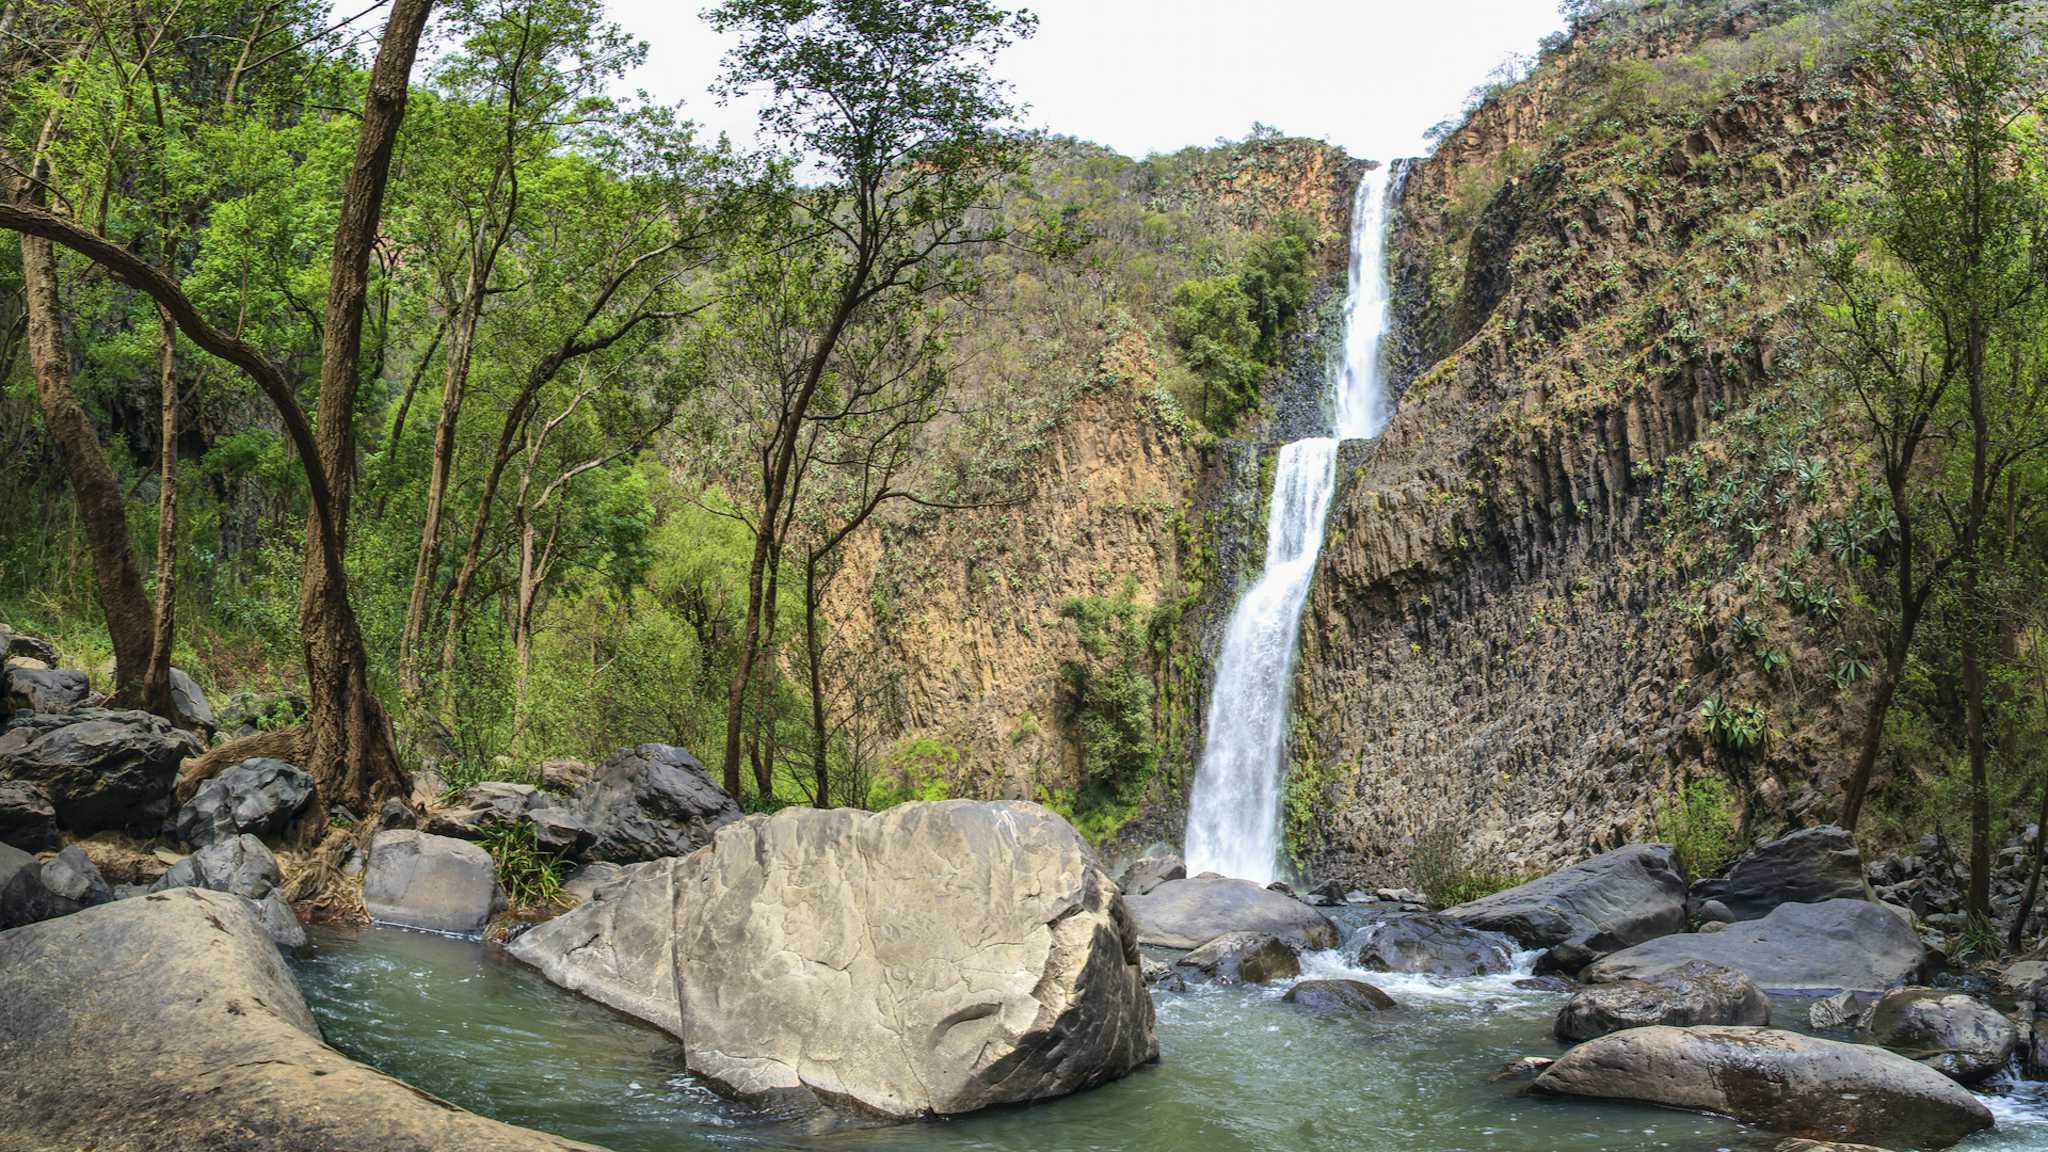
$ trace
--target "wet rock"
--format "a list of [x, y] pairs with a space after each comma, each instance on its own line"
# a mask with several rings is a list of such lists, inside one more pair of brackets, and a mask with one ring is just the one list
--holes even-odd
[[1253, 931], [1279, 936], [1302, 949], [1333, 948], [1340, 940], [1335, 925], [1320, 912], [1289, 897], [1269, 891], [1250, 881], [1217, 877], [1166, 881], [1142, 896], [1127, 896], [1124, 902], [1137, 926], [1141, 943], [1168, 948], [1193, 949], [1229, 931]]
[[673, 858], [619, 867], [606, 865], [615, 873], [576, 907], [521, 934], [507, 945], [508, 954], [537, 968], [549, 981], [681, 1037], [682, 1029], [674, 971], [676, 894]]
[[1734, 924], [1719, 933], [1665, 936], [1608, 956], [1588, 969], [1583, 977], [1590, 982], [1651, 978], [1697, 960], [1737, 969], [1770, 994], [1825, 994], [1844, 990], [1881, 991], [1916, 981], [1925, 967], [1924, 948], [1905, 923], [1882, 905], [1860, 900], [1832, 900], [1817, 904], [1783, 903], [1761, 919]]
[[39, 785], [51, 801], [59, 826], [78, 834], [121, 826], [152, 836], [168, 814], [173, 780], [182, 761], [200, 750], [193, 736], [146, 712], [84, 709], [61, 715], [32, 717], [0, 734], [0, 779], [27, 781]]
[[1513, 981], [1513, 987], [1521, 990], [1552, 993], [1568, 993], [1579, 987], [1573, 981], [1552, 975], [1524, 977]]
[[1697, 881], [1690, 890], [1705, 919], [1738, 922], [1760, 918], [1782, 903], [1815, 903], [1836, 899], [1877, 900], [1867, 880], [1854, 836], [1840, 827], [1828, 825], [1802, 829], [1748, 851], [1732, 865], [1725, 876]]
[[1183, 977], [1171, 966], [1149, 957], [1141, 957], [1141, 970], [1144, 981], [1148, 987], [1168, 992], [1179, 993], [1187, 991], [1187, 985]]
[[46, 792], [38, 785], [26, 781], [0, 780], [0, 842], [28, 852], [34, 852], [54, 849], [59, 841], [54, 808]]
[[1278, 937], [1258, 932], [1231, 932], [1215, 938], [1180, 958], [1175, 966], [1199, 971], [1220, 984], [1260, 984], [1298, 977], [1301, 971], [1299, 960], [1294, 949]]
[[1771, 1131], [1812, 1138], [1878, 1142], [1893, 1147], [1944, 1147], [1993, 1124], [1989, 1111], [1972, 1094], [1939, 1073], [1885, 1049], [1816, 1038], [1765, 1028], [1652, 1026], [1611, 1033], [1573, 1048], [1535, 1080], [1531, 1090], [1556, 1095], [1640, 1101], [1675, 1108], [1719, 1113]]
[[1866, 1028], [1877, 998], [1872, 994], [1846, 991], [1812, 1002], [1808, 1007], [1809, 1025], [1817, 1030], [1854, 1030]]
[[569, 808], [594, 837], [583, 858], [622, 864], [685, 855], [707, 843], [716, 829], [741, 817], [738, 806], [714, 783], [696, 758], [682, 748], [653, 743], [620, 749], [598, 767], [593, 777], [573, 797]]
[[21, 710], [43, 713], [64, 713], [85, 705], [92, 695], [88, 677], [85, 672], [68, 669], [35, 669], [17, 666], [8, 666], [0, 670], [0, 680], [4, 680], [6, 707], [10, 710]]
[[1515, 1082], [1533, 1080], [1555, 1062], [1553, 1058], [1525, 1056], [1510, 1062], [1488, 1077], [1489, 1083]]
[[371, 919], [391, 925], [459, 935], [479, 934], [493, 914], [505, 907], [505, 895], [497, 880], [493, 859], [482, 847], [466, 841], [412, 830], [381, 831], [374, 836], [363, 880], [363, 899]]
[[1599, 957], [1679, 930], [1684, 926], [1686, 887], [1673, 862], [1671, 849], [1664, 845], [1633, 845], [1598, 856], [1542, 878], [1444, 911], [1444, 916], [1474, 928], [1503, 933], [1527, 947], [1548, 950], [1537, 971], [1570, 974]]
[[1777, 1144], [1774, 1148], [1774, 1152], [1887, 1152], [1872, 1145], [1847, 1143], [1835, 1141], [1819, 1141], [1803, 1139], [1788, 1139]]
[[193, 678], [183, 670], [173, 667], [169, 671], [172, 706], [178, 726], [210, 735], [216, 727], [215, 714], [204, 692]]
[[174, 837], [197, 848], [243, 833], [269, 837], [283, 832], [315, 794], [313, 777], [292, 764], [271, 757], [258, 757], [240, 762], [202, 784], [191, 800], [178, 811], [171, 828]]
[[1152, 1000], [1143, 983], [1136, 934], [1113, 883], [1070, 824], [1028, 802], [908, 802], [881, 813], [795, 808], [726, 824], [708, 847], [676, 863], [676, 968], [687, 1067], [729, 1092], [751, 1099], [805, 1091], [888, 1117], [948, 1114], [1054, 1097], [1112, 1080], [1157, 1057]]
[[1726, 1025], [1761, 1026], [1770, 1020], [1770, 1004], [1761, 990], [1741, 973], [1710, 964], [1692, 962], [1644, 980], [1627, 980], [1586, 986], [1575, 992], [1556, 1017], [1554, 1031], [1558, 1039], [1573, 1043], [1629, 1028], [1657, 1025]]
[[1371, 927], [1358, 955], [1358, 964], [1369, 971], [1405, 973], [1445, 977], [1469, 977], [1510, 972], [1514, 964], [1509, 946], [1497, 935], [1477, 930], [1435, 915], [1421, 914], [1390, 918]]
[[147, 889], [152, 893], [191, 887], [229, 894], [245, 900], [253, 914], [280, 948], [299, 948], [307, 943], [303, 928], [279, 891], [281, 870], [272, 852], [254, 835], [242, 834], [216, 841], [178, 861]]
[[[291, 974], [248, 906], [225, 894], [186, 889], [116, 902], [0, 936], [0, 1061], [9, 1087], [0, 1096], [0, 1127], [12, 1148], [213, 1149], [252, 1152], [373, 1147], [385, 1152], [596, 1150], [480, 1118], [350, 1060], [325, 1044]], [[146, 976], [138, 979], [135, 965], [146, 957]]]
[[2005, 1068], [2018, 1044], [2016, 1027], [2000, 1013], [1966, 994], [1927, 988], [1901, 988], [1891, 991], [1878, 1001], [1867, 1024], [1872, 1040], [1965, 1084], [1976, 1083]]
[[1145, 895], [1165, 882], [1184, 879], [1187, 875], [1184, 861], [1178, 856], [1147, 856], [1136, 861], [1126, 868], [1117, 883], [1126, 896]]
[[1334, 1016], [1368, 1015], [1397, 1007], [1396, 1002], [1382, 990], [1367, 982], [1347, 979], [1317, 979], [1298, 982], [1283, 995], [1282, 1000], [1319, 1015]]

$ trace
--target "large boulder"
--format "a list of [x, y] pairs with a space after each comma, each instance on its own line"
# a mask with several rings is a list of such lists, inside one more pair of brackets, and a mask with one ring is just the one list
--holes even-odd
[[265, 836], [282, 832], [315, 794], [313, 777], [296, 766], [272, 757], [257, 757], [242, 761], [201, 785], [189, 802], [179, 809], [170, 827], [174, 837], [197, 848], [243, 833]]
[[1868, 883], [1854, 835], [1835, 825], [1805, 828], [1752, 849], [1736, 861], [1722, 877], [1699, 880], [1691, 887], [1691, 897], [1708, 919], [1735, 922], [1757, 919], [1783, 903], [1816, 903], [1833, 899], [1876, 900]]
[[725, 825], [708, 846], [675, 864], [676, 973], [686, 1063], [712, 1083], [747, 1099], [806, 1092], [894, 1118], [956, 1113], [1059, 1096], [1119, 1077], [1158, 1056], [1152, 1003], [1142, 977], [1136, 933], [1113, 882], [1071, 825], [1035, 803], [910, 802], [881, 813], [794, 808]]
[[216, 841], [181, 860], [149, 886], [150, 893], [192, 887], [234, 895], [245, 900], [278, 946], [286, 948], [299, 948], [306, 944], [304, 929], [285, 900], [280, 888], [281, 870], [273, 853], [254, 835], [242, 834]]
[[1538, 971], [1572, 972], [1608, 953], [1681, 930], [1685, 922], [1686, 886], [1674, 863], [1671, 847], [1664, 845], [1631, 845], [1593, 858], [1531, 882], [1445, 910], [1444, 916], [1474, 928], [1503, 933], [1527, 947], [1547, 950], [1538, 964]]
[[83, 835], [104, 828], [124, 827], [153, 836], [169, 813], [173, 781], [181, 761], [200, 752], [197, 739], [147, 712], [83, 709], [66, 714], [34, 717], [11, 725], [0, 737], [0, 779], [27, 781], [39, 785], [50, 799], [60, 826]]
[[1765, 991], [1773, 994], [1814, 995], [1845, 991], [1880, 991], [1915, 981], [1925, 966], [1925, 947], [1899, 916], [1882, 905], [1859, 900], [1833, 900], [1815, 904], [1783, 903], [1761, 919], [1734, 924], [1721, 931], [1665, 936], [1605, 957], [1583, 972], [1587, 983], [1652, 978], [1677, 970], [1690, 961], [1703, 961], [1740, 971]]
[[1585, 986], [1576, 991], [1555, 1019], [1554, 1032], [1559, 1039], [1574, 1043], [1628, 1028], [1662, 1025], [1682, 1026], [1713, 1025], [1762, 1026], [1770, 1021], [1770, 1004], [1764, 993], [1740, 971], [1696, 961], [1643, 980], [1632, 979]]
[[533, 785], [486, 780], [457, 793], [447, 806], [431, 810], [420, 826], [422, 830], [438, 835], [482, 841], [496, 830], [531, 825], [534, 846], [539, 850], [573, 857], [591, 844], [594, 837], [578, 815], [557, 797]]
[[1144, 856], [1128, 866], [1119, 879], [1119, 887], [1126, 896], [1144, 895], [1166, 882], [1184, 879], [1188, 876], [1184, 860], [1176, 855]]
[[621, 749], [598, 766], [592, 778], [573, 795], [570, 808], [593, 837], [584, 858], [624, 864], [688, 854], [709, 841], [716, 828], [740, 818], [739, 806], [717, 786], [696, 758], [682, 748], [652, 743]]
[[291, 974], [247, 907], [232, 896], [189, 888], [117, 902], [0, 936], [0, 1118], [9, 1147], [177, 1152], [200, 1149], [265, 1152], [372, 1147], [387, 1152], [592, 1150], [585, 1146], [478, 1117], [351, 1060], [325, 1044]]
[[1436, 915], [1420, 914], [1389, 918], [1369, 927], [1358, 955], [1358, 964], [1369, 971], [1417, 974], [1442, 977], [1469, 977], [1505, 973], [1513, 970], [1513, 952], [1499, 935], [1474, 929]]
[[1220, 984], [1260, 984], [1297, 977], [1302, 973], [1298, 955], [1288, 943], [1275, 936], [1257, 932], [1232, 932], [1223, 935], [1182, 956], [1177, 962], [1178, 966], [1198, 971]]
[[1822, 1039], [1766, 1028], [1652, 1026], [1614, 1032], [1572, 1048], [1533, 1082], [1532, 1090], [1547, 1094], [1637, 1101], [1675, 1108], [1719, 1113], [1768, 1130], [1795, 1136], [1879, 1143], [1888, 1147], [1944, 1147], [1993, 1124], [1990, 1112], [1974, 1096], [1941, 1074], [1885, 1049]]
[[395, 926], [466, 936], [480, 933], [494, 913], [505, 908], [506, 896], [497, 879], [494, 861], [485, 849], [467, 841], [411, 830], [390, 830], [374, 835], [363, 880], [363, 899], [372, 920]]
[[215, 714], [203, 690], [191, 676], [181, 669], [174, 667], [169, 670], [169, 683], [175, 717], [180, 727], [208, 734], [213, 732], [216, 725]]
[[86, 703], [92, 697], [88, 675], [80, 670], [7, 666], [0, 669], [0, 680], [4, 680], [5, 702], [7, 709], [46, 713], [68, 712]]
[[1279, 936], [1304, 949], [1336, 948], [1340, 933], [1327, 916], [1299, 901], [1246, 880], [1222, 878], [1195, 878], [1164, 882], [1142, 896], [1127, 896], [1124, 900], [1144, 945], [1190, 950], [1230, 931], [1253, 931]]
[[0, 842], [30, 852], [54, 849], [58, 843], [58, 830], [54, 808], [46, 791], [39, 785], [26, 781], [0, 779]]
[[1916, 986], [1893, 990], [1878, 1001], [1868, 1021], [1871, 1039], [1964, 1084], [1976, 1083], [2004, 1069], [2018, 1045], [2018, 1030], [2002, 1013], [1964, 993]]
[[682, 1029], [674, 971], [676, 895], [674, 885], [674, 858], [632, 864], [603, 880], [583, 904], [516, 937], [506, 947], [511, 956], [535, 967], [550, 981], [681, 1037]]
[[1296, 982], [1282, 997], [1283, 1002], [1294, 1004], [1306, 1011], [1325, 1016], [1351, 1016], [1368, 1015], [1396, 1007], [1396, 1002], [1382, 990], [1366, 982], [1346, 979], [1315, 979]]

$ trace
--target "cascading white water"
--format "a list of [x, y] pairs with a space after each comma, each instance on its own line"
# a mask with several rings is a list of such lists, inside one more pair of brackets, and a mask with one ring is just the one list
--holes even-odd
[[1184, 852], [1189, 875], [1210, 871], [1263, 883], [1274, 880], [1279, 848], [1279, 794], [1286, 750], [1288, 705], [1301, 616], [1324, 536], [1327, 511], [1335, 486], [1339, 442], [1378, 436], [1391, 412], [1378, 364], [1389, 317], [1384, 248], [1391, 168], [1379, 167], [1363, 176], [1354, 200], [1343, 362], [1334, 386], [1334, 436], [1304, 439], [1279, 449], [1267, 523], [1267, 545], [1262, 574], [1234, 608], [1218, 663], [1202, 757], [1191, 798]]

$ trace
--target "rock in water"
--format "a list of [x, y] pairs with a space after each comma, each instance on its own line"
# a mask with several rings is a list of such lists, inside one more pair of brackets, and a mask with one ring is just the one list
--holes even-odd
[[1396, 1002], [1382, 990], [1364, 981], [1339, 979], [1327, 980], [1300, 980], [1282, 996], [1283, 1002], [1295, 1004], [1305, 1010], [1321, 1015], [1346, 1016], [1371, 1014], [1396, 1007]]
[[687, 1066], [735, 1095], [754, 1099], [796, 1091], [892, 1117], [947, 1114], [1059, 1096], [1121, 1076], [1158, 1056], [1151, 999], [1143, 983], [1136, 933], [1112, 881], [1071, 825], [1035, 803], [950, 801], [905, 803], [881, 813], [793, 808], [721, 827], [710, 846], [675, 864], [676, 972]]
[[1357, 962], [1368, 971], [1417, 974], [1444, 977], [1469, 977], [1510, 972], [1513, 967], [1512, 952], [1499, 936], [1473, 929], [1432, 914], [1392, 917], [1373, 926], [1361, 948]]
[[[325, 1044], [292, 976], [246, 906], [227, 894], [183, 889], [120, 901], [0, 936], [0, 1108], [0, 1126], [10, 1147], [176, 1152], [191, 1149], [269, 1152], [354, 1148], [391, 1152], [596, 1150], [475, 1116], [348, 1059]], [[148, 964], [147, 979], [134, 978], [137, 962]]]
[[575, 793], [569, 806], [594, 839], [584, 858], [623, 864], [688, 854], [709, 841], [715, 829], [740, 817], [738, 806], [714, 783], [697, 759], [683, 748], [651, 743], [620, 749], [598, 767], [593, 777]]
[[1735, 862], [1725, 876], [1698, 881], [1691, 888], [1691, 898], [1697, 903], [1716, 902], [1725, 913], [1710, 917], [1738, 922], [1760, 918], [1782, 903], [1816, 903], [1833, 899], [1874, 900], [1853, 834], [1839, 827], [1830, 825], [1802, 829], [1753, 849]]
[[1147, 856], [1136, 861], [1126, 868], [1119, 881], [1119, 887], [1126, 896], [1141, 895], [1148, 893], [1163, 883], [1187, 878], [1185, 862], [1178, 856]]
[[494, 862], [486, 849], [466, 841], [410, 830], [381, 831], [374, 836], [363, 881], [363, 898], [371, 919], [390, 925], [461, 935], [479, 934], [494, 913], [505, 907], [506, 897], [497, 879]]
[[171, 825], [174, 836], [198, 849], [218, 840], [244, 833], [261, 836], [281, 833], [314, 795], [314, 782], [309, 774], [284, 761], [267, 756], [244, 760], [202, 784], [191, 800], [179, 810]]
[[1686, 888], [1667, 845], [1632, 845], [1590, 859], [1534, 881], [1444, 911], [1444, 916], [1474, 928], [1503, 933], [1528, 948], [1549, 949], [1538, 971], [1574, 972], [1601, 956], [1684, 928]]
[[1198, 970], [1220, 984], [1264, 983], [1298, 977], [1301, 971], [1299, 959], [1294, 949], [1278, 937], [1258, 932], [1234, 932], [1225, 934], [1188, 953], [1177, 961], [1178, 966]]
[[674, 858], [628, 865], [591, 892], [587, 902], [518, 936], [506, 946], [512, 956], [539, 969], [550, 981], [681, 1037], [682, 1031], [674, 971], [676, 895], [673, 884]]
[[1816, 1038], [1767, 1028], [1655, 1026], [1619, 1031], [1575, 1046], [1534, 1081], [1533, 1091], [1558, 1095], [1628, 1100], [1722, 1114], [1775, 1132], [1812, 1138], [1875, 1142], [1890, 1147], [1944, 1147], [1993, 1124], [1991, 1114], [1973, 1095], [1939, 1073], [1884, 1049]]
[[125, 827], [154, 836], [168, 813], [173, 779], [182, 760], [199, 752], [198, 740], [147, 712], [83, 709], [60, 715], [37, 715], [0, 733], [0, 779], [29, 781], [41, 786], [52, 802], [59, 825], [81, 835], [107, 828]]
[[1575, 992], [1556, 1018], [1554, 1030], [1559, 1039], [1570, 1042], [1587, 1040], [1623, 1029], [1657, 1025], [1726, 1025], [1759, 1026], [1769, 1022], [1770, 1006], [1766, 995], [1743, 974], [1730, 969], [1695, 961], [1645, 980], [1628, 980], [1587, 986]]
[[0, 780], [0, 842], [28, 852], [42, 851], [55, 848], [59, 842], [54, 808], [46, 792], [38, 785], [26, 781]]
[[1731, 925], [1725, 931], [1665, 936], [1608, 956], [1585, 970], [1584, 979], [1594, 983], [1650, 978], [1676, 970], [1689, 961], [1700, 960], [1738, 970], [1768, 993], [1813, 995], [1845, 991], [1881, 991], [1917, 980], [1925, 963], [1925, 947], [1899, 917], [1882, 905], [1859, 900], [1832, 900], [1817, 904], [1783, 903], [1761, 919]]
[[1320, 912], [1288, 896], [1273, 892], [1249, 881], [1217, 877], [1166, 881], [1142, 896], [1127, 896], [1125, 903], [1137, 925], [1141, 944], [1191, 950], [1227, 932], [1252, 931], [1279, 936], [1302, 949], [1336, 948], [1340, 937], [1333, 923]]
[[1902, 988], [1891, 991], [1877, 1002], [1867, 1025], [1873, 1040], [1966, 1085], [1979, 1082], [2004, 1068], [2017, 1048], [2018, 1034], [2013, 1024], [2001, 1013], [1964, 993], [1928, 988]]

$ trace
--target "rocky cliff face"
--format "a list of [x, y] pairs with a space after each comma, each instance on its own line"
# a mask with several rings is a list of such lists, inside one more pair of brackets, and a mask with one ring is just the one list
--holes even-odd
[[[1852, 81], [1831, 59], [1838, 32], [1792, 5], [1757, 5], [1644, 27], [1585, 31], [1523, 84], [1495, 94], [1408, 179], [1394, 267], [1405, 339], [1396, 356], [1404, 390], [1397, 417], [1336, 504], [1308, 618], [1296, 696], [1297, 726], [1289, 845], [1312, 874], [1395, 880], [1416, 837], [1448, 825], [1512, 870], [1544, 869], [1654, 832], [1656, 807], [1686, 779], [1733, 776], [1755, 821], [1815, 806], [1843, 756], [1841, 733], [1854, 696], [1828, 693], [1824, 665], [1842, 638], [1795, 615], [1793, 599], [1766, 589], [1774, 570], [1804, 583], [1801, 556], [1844, 479], [1804, 472], [1828, 430], [1795, 399], [1801, 364], [1791, 310], [1803, 284], [1799, 254], [1815, 190], [1836, 171], [1848, 139]], [[1706, 701], [1757, 703], [1774, 735], [1766, 751], [1738, 755], [1719, 745], [1698, 714]]]

